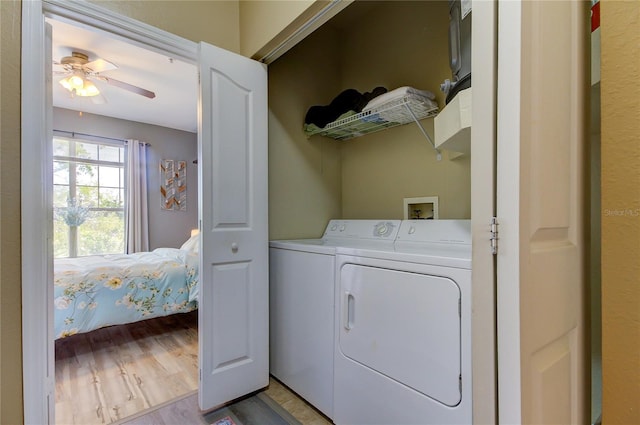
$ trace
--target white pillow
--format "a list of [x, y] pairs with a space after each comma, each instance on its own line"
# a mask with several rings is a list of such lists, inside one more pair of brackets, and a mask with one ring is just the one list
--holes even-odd
[[190, 237], [180, 248], [182, 250], [198, 253], [199, 251], [199, 234]]

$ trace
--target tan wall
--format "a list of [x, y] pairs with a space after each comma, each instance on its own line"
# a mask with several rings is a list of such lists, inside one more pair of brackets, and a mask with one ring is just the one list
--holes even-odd
[[640, 190], [640, 87], [637, 83], [640, 79], [640, 9], [637, 2], [627, 2], [604, 0], [601, 4], [601, 102], [602, 218], [602, 349], [603, 383], [603, 424], [625, 424], [640, 423]]
[[0, 4], [0, 195], [0, 366], [0, 424], [18, 424], [22, 422], [22, 416], [21, 307], [20, 204], [21, 195], [20, 188], [20, 92], [19, 87], [20, 77], [21, 2], [12, 0], [2, 0]]
[[[470, 158], [436, 161], [435, 152], [414, 123], [343, 142], [318, 136], [306, 139], [301, 129], [309, 106], [327, 104], [344, 89], [353, 88], [365, 93], [380, 85], [390, 89], [405, 85], [428, 89], [437, 94], [440, 105], [444, 105], [443, 95], [438, 91], [439, 83], [450, 76], [448, 64], [447, 39], [448, 10], [446, 2], [356, 2], [269, 66], [269, 143], [270, 239], [319, 237], [329, 218], [403, 218], [403, 197], [439, 196], [441, 218], [470, 218]], [[429, 133], [433, 135], [433, 119], [421, 121]], [[384, 31], [370, 22], [385, 22]]]
[[[20, 424], [23, 420], [22, 397], [21, 331], [21, 307], [20, 202], [20, 88], [21, 2], [14, 0], [1, 0], [0, 5], [0, 162], [0, 381], [0, 424]], [[95, 2], [119, 13], [129, 16], [194, 41], [203, 40], [233, 51], [239, 51], [238, 4], [235, 0], [210, 2], [190, 1], [175, 2], [121, 1]]]
[[[240, 2], [240, 36], [241, 42], [240, 51], [244, 56], [251, 57], [261, 54], [265, 54], [276, 45], [283, 40], [288, 28], [293, 28], [311, 16], [328, 2], [324, 1], [309, 0], [281, 1], [248, 0]], [[281, 37], [277, 36], [282, 33]]]
[[91, 2], [118, 13], [141, 21], [195, 42], [204, 41], [222, 48], [238, 53], [240, 52], [239, 11], [239, 0], [219, 0], [211, 1], [189, 0], [156, 1], [142, 0], [89, 0]]
[[339, 72], [319, 72], [318, 64], [334, 70], [339, 68], [338, 57], [335, 50], [326, 46], [335, 46], [338, 41], [333, 33], [322, 35], [315, 33], [269, 66], [269, 221], [270, 239], [308, 238], [321, 236], [328, 220], [340, 216], [341, 205], [340, 186], [340, 146], [332, 140], [317, 137], [308, 140], [303, 133], [302, 126], [307, 108], [328, 93], [335, 92], [339, 85]]
[[[437, 161], [434, 150], [414, 123], [342, 142], [342, 212], [344, 218], [403, 218], [403, 198], [410, 197], [439, 196], [440, 218], [470, 218], [470, 160], [468, 156], [450, 161], [445, 154], [443, 161]], [[356, 19], [345, 29], [342, 41], [342, 89], [355, 88], [363, 92], [381, 86], [391, 89], [406, 85], [435, 92], [440, 108], [446, 104], [438, 85], [446, 78], [452, 78], [448, 63], [448, 2], [377, 2], [367, 14]], [[420, 121], [433, 138], [433, 119]], [[373, 21], [385, 25], [372, 25]]]

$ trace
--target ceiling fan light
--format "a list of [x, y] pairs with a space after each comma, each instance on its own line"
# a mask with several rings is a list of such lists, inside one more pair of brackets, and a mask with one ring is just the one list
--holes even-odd
[[77, 74], [74, 74], [68, 78], [69, 85], [74, 89], [79, 90], [83, 88], [84, 82], [83, 77]]
[[96, 96], [96, 95], [100, 94], [100, 92], [96, 86], [95, 85], [95, 84], [90, 81], [86, 80], [82, 88], [76, 90], [76, 94], [79, 96], [86, 97]]
[[74, 91], [78, 91], [82, 90], [85, 84], [83, 72], [79, 71], [75, 71], [73, 74], [61, 80], [60, 79], [60, 84], [66, 89], [73, 93]]
[[71, 85], [69, 81], [69, 78], [63, 78], [65, 79], [61, 79], [59, 82], [64, 88], [70, 91], [73, 91], [73, 87]]

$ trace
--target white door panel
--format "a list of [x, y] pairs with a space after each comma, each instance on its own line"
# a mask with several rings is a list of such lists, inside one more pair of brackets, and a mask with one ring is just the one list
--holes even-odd
[[213, 214], [212, 223], [213, 228], [219, 229], [227, 227], [250, 227], [250, 205], [249, 192], [251, 172], [248, 141], [251, 133], [251, 112], [249, 107], [251, 100], [251, 92], [246, 88], [240, 86], [226, 76], [215, 72], [211, 72], [211, 95], [220, 96], [221, 102], [214, 105], [216, 120], [212, 120], [212, 134], [220, 141], [211, 149], [212, 173], [213, 181], [216, 185], [216, 190], [212, 194], [210, 207]]
[[268, 242], [267, 219], [267, 127], [266, 67], [259, 63], [205, 43], [200, 43], [200, 75], [199, 186], [201, 245], [200, 252], [201, 258], [199, 320], [200, 362], [200, 408], [207, 410], [268, 385]]
[[[588, 3], [569, 1], [545, 2], [508, 2], [500, 2], [499, 10], [498, 103], [498, 173], [497, 208], [500, 225], [500, 245], [497, 264], [498, 283], [498, 365], [500, 423], [586, 423], [587, 395], [585, 388], [585, 327], [583, 306], [586, 294], [584, 267], [584, 212], [587, 207], [584, 198], [585, 145], [587, 140], [588, 46]], [[559, 84], [558, 75], [568, 76]]]
[[223, 320], [214, 320], [213, 327], [214, 335], [218, 335], [226, 342], [222, 344], [214, 344], [212, 354], [213, 362], [212, 367], [216, 369], [233, 364], [235, 362], [245, 362], [251, 358], [251, 336], [248, 332], [250, 325], [251, 305], [248, 304], [250, 287], [250, 262], [245, 262], [238, 263], [224, 264], [213, 266], [212, 275], [215, 284], [213, 290], [214, 303], [213, 308]]

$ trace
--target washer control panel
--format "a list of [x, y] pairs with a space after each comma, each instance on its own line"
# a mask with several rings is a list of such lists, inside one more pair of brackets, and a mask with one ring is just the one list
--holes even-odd
[[394, 241], [398, 233], [400, 226], [401, 220], [331, 220], [326, 229], [323, 238], [339, 238], [352, 239], [375, 240]]

